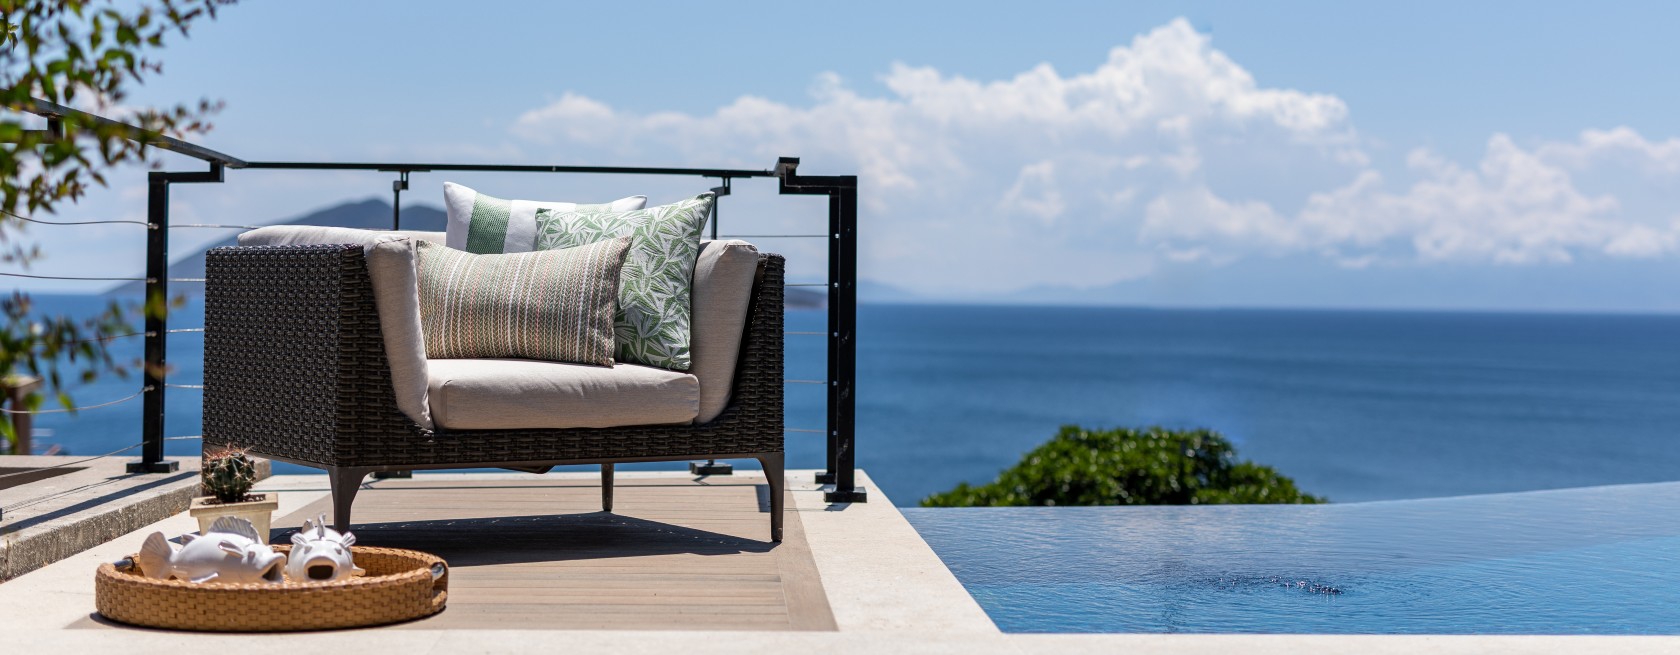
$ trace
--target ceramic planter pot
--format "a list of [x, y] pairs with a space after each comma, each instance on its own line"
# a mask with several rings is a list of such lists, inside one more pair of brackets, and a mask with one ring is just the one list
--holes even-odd
[[227, 516], [243, 518], [250, 522], [265, 542], [269, 534], [273, 512], [278, 509], [278, 494], [274, 492], [265, 492], [252, 495], [257, 499], [238, 503], [221, 503], [209, 496], [194, 498], [188, 511], [198, 521], [201, 535], [209, 533], [211, 525], [218, 517]]

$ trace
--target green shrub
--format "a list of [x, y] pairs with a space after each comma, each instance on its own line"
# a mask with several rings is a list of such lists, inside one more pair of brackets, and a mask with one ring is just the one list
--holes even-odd
[[1325, 499], [1299, 491], [1291, 479], [1269, 467], [1235, 459], [1235, 449], [1224, 437], [1210, 430], [1169, 430], [1164, 428], [1093, 430], [1065, 425], [1051, 440], [1027, 453], [1018, 464], [1002, 472], [994, 482], [973, 487], [963, 482], [950, 491], [933, 494], [920, 502], [927, 507], [1009, 506], [1057, 506], [1320, 503]]

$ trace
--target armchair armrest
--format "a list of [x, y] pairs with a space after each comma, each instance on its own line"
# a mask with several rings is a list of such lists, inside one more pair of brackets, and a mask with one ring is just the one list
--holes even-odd
[[413, 439], [430, 433], [399, 411], [364, 247], [358, 244], [225, 247], [207, 253], [204, 431], [206, 443], [229, 443], [254, 448], [282, 459], [327, 463], [356, 455], [354, 451], [387, 438]]

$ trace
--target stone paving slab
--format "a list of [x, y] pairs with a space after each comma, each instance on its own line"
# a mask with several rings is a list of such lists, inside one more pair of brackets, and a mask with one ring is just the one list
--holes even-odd
[[[165, 474], [128, 474], [124, 468], [133, 458], [100, 458], [41, 456], [7, 456], [0, 459], [0, 465], [8, 469], [36, 469], [71, 464], [60, 469], [70, 472], [49, 477], [27, 475], [34, 481], [0, 490], [0, 567], [0, 582], [6, 581], [65, 558], [184, 510], [197, 493], [199, 458], [169, 457], [181, 465], [178, 472]], [[269, 469], [264, 460], [263, 475]]]

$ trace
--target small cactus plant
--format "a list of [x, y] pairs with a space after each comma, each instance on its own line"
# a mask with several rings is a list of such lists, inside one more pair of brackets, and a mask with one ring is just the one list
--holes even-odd
[[206, 454], [201, 470], [201, 478], [202, 484], [208, 493], [219, 501], [225, 503], [234, 503], [246, 500], [247, 495], [257, 479], [257, 466], [246, 454], [244, 450], [228, 448], [217, 452]]

